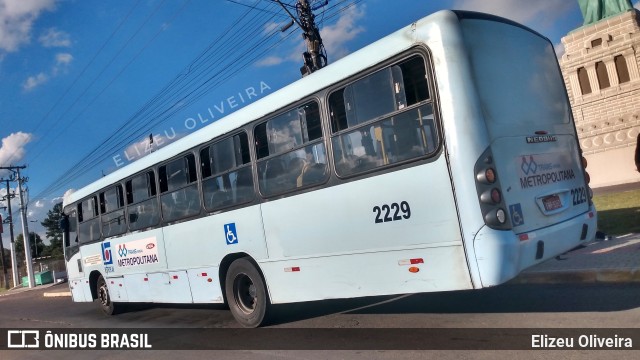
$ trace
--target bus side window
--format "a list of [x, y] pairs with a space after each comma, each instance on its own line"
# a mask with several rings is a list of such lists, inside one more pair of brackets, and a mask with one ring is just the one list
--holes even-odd
[[100, 221], [98, 210], [98, 205], [97, 196], [94, 195], [78, 204], [78, 216], [79, 220], [78, 233], [78, 238], [81, 244], [99, 240], [101, 236]]
[[100, 194], [100, 200], [102, 231], [105, 238], [108, 237], [118, 235], [126, 232], [127, 226], [125, 219], [124, 204], [122, 185], [117, 185], [101, 193]]
[[174, 160], [167, 164], [160, 167], [159, 170], [161, 208], [164, 221], [172, 221], [196, 215], [200, 213], [200, 204], [195, 161], [195, 156], [191, 153]]
[[203, 181], [202, 185], [203, 189], [204, 205], [207, 210], [212, 211], [239, 204], [245, 203], [253, 200], [254, 196], [252, 169], [250, 161], [248, 135], [243, 132], [213, 144], [201, 150], [200, 156]]
[[348, 176], [369, 171], [373, 169], [424, 156], [433, 153], [437, 147], [437, 136], [432, 104], [428, 102], [429, 96], [424, 58], [416, 55], [400, 63], [374, 73], [330, 94], [329, 103], [333, 136], [332, 141], [337, 174], [341, 176]]
[[160, 217], [156, 196], [155, 187], [155, 176], [153, 171], [149, 171], [136, 176], [125, 183], [127, 203], [127, 217], [129, 224], [129, 230], [134, 231], [150, 227], [158, 224]]
[[78, 223], [77, 214], [75, 210], [68, 213], [66, 217], [66, 229], [63, 229], [63, 233], [65, 250], [65, 257], [67, 261], [75, 254], [79, 251], [79, 242], [77, 228], [78, 230]]
[[328, 175], [326, 168], [327, 164], [325, 148], [322, 139], [322, 132], [319, 108], [317, 103], [313, 101], [275, 117], [268, 121], [255, 127], [256, 149], [259, 159], [258, 163], [259, 185], [261, 193], [266, 196], [271, 196], [302, 188], [319, 184], [325, 181]]

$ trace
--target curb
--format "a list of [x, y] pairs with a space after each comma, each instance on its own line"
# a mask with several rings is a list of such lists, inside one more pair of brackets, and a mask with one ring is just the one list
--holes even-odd
[[630, 268], [628, 269], [607, 269], [585, 270], [567, 270], [557, 271], [535, 272], [526, 272], [521, 274], [507, 283], [512, 284], [553, 284], [576, 283], [615, 283], [640, 282], [640, 268]]
[[71, 297], [71, 293], [69, 292], [46, 292], [42, 295], [44, 295], [44, 297]]

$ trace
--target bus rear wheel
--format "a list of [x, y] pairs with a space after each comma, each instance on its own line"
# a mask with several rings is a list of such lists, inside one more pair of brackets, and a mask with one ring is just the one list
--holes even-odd
[[234, 261], [230, 266], [226, 274], [225, 289], [226, 298], [230, 309], [234, 317], [243, 327], [254, 328], [265, 324], [267, 317], [270, 305], [264, 280], [254, 264], [246, 258], [241, 258]]
[[117, 313], [119, 309], [118, 304], [113, 303], [111, 300], [108, 288], [106, 281], [101, 274], [97, 281], [96, 288], [98, 308], [104, 314], [109, 316]]

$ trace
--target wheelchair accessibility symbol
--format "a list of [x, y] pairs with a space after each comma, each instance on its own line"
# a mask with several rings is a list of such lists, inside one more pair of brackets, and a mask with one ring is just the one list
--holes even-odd
[[519, 203], [512, 205], [509, 206], [509, 211], [511, 215], [511, 220], [514, 227], [519, 226], [524, 224], [524, 217], [521, 209], [521, 205], [522, 204]]
[[224, 227], [225, 235], [227, 244], [229, 245], [238, 243], [238, 238], [235, 223], [231, 223], [229, 224], [225, 224]]

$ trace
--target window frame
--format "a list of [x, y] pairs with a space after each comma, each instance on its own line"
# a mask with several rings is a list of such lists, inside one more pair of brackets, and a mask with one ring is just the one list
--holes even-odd
[[[199, 179], [201, 203], [205, 213], [217, 213], [229, 209], [252, 203], [256, 200], [256, 180], [254, 174], [257, 162], [256, 156], [254, 156], [254, 146], [251, 145], [255, 143], [251, 134], [247, 131], [246, 126], [242, 126], [236, 131], [219, 136], [204, 144], [196, 148], [198, 161], [197, 165], [200, 176]], [[209, 208], [205, 199], [204, 183], [209, 180], [235, 172], [238, 172], [248, 167], [251, 174], [252, 188], [253, 192], [251, 198], [246, 200], [213, 208]], [[246, 136], [248, 149], [249, 161], [239, 166], [236, 166], [218, 173], [213, 172], [205, 178], [202, 167], [203, 161], [201, 154], [207, 148], [209, 152], [211, 147], [240, 135], [243, 134]]]
[[[326, 96], [327, 88], [318, 91], [297, 101], [270, 115], [252, 122], [251, 127], [251, 134], [253, 141], [252, 150], [256, 156], [252, 159], [252, 163], [255, 164], [255, 171], [257, 175], [257, 183], [254, 179], [254, 187], [263, 199], [269, 199], [287, 196], [313, 188], [324, 186], [331, 178], [331, 168], [330, 141], [327, 136], [326, 119], [327, 112], [323, 101]], [[260, 163], [266, 162], [277, 157], [304, 149], [318, 144], [322, 144], [324, 148], [326, 160], [323, 181], [305, 186], [295, 187], [284, 191], [271, 194], [265, 194], [261, 186], [260, 171]], [[305, 142], [308, 137], [308, 127], [306, 123], [301, 125], [302, 144], [283, 152], [272, 154], [258, 158], [257, 140], [255, 135], [257, 127], [267, 123], [272, 120], [282, 115], [302, 107], [313, 102], [317, 103], [318, 109], [318, 115], [320, 119], [320, 123], [321, 137]], [[307, 134], [302, 133], [307, 130]]]
[[[408, 164], [427, 161], [438, 156], [443, 146], [443, 127], [441, 121], [439, 101], [432, 61], [432, 57], [428, 48], [423, 46], [416, 46], [397, 56], [389, 58], [373, 67], [352, 76], [336, 84], [325, 91], [324, 99], [326, 106], [327, 124], [329, 132], [327, 156], [331, 159], [333, 173], [338, 179], [347, 181], [356, 178], [379, 175], [376, 173], [384, 173], [405, 168]], [[334, 156], [334, 139], [357, 130], [369, 127], [384, 120], [401, 115], [419, 108], [428, 105], [432, 108], [433, 122], [433, 138], [436, 142], [433, 151], [419, 156], [379, 166], [360, 172], [343, 175], [339, 174], [337, 168], [338, 161]], [[330, 101], [332, 94], [343, 90], [350, 85], [377, 72], [405, 62], [416, 56], [420, 57], [423, 61], [425, 72], [425, 79], [427, 87], [427, 99], [415, 103], [390, 113], [385, 114], [353, 126], [333, 132]]]
[[[77, 232], [78, 244], [80, 245], [92, 243], [100, 241], [103, 238], [102, 233], [101, 219], [99, 206], [98, 193], [94, 193], [90, 195], [77, 202], [74, 210], [76, 214], [77, 218]], [[87, 224], [92, 222], [97, 223], [99, 232], [97, 238], [92, 238], [88, 240], [84, 239], [81, 232], [82, 225]], [[93, 200], [93, 215], [89, 218], [85, 218], [84, 213], [84, 203], [89, 200]]]
[[[196, 151], [196, 147], [190, 149], [159, 163], [155, 167], [157, 176], [156, 177], [157, 186], [156, 195], [158, 201], [161, 223], [162, 224], [170, 224], [197, 217], [203, 213], [203, 206], [201, 196], [202, 192], [201, 187], [201, 177], [200, 170], [198, 165], [200, 161], [199, 155]], [[197, 193], [198, 211], [199, 212], [168, 220], [165, 216], [163, 209], [163, 203], [162, 198], [167, 195], [175, 193], [186, 189], [195, 185]], [[194, 162], [195, 180], [186, 183], [177, 188], [170, 189], [167, 182], [167, 189], [164, 193], [162, 190], [161, 177], [161, 168], [179, 160], [185, 160], [187, 156], [193, 156]], [[187, 164], [187, 170], [189, 167], [188, 162]], [[191, 174], [187, 173], [189, 178]], [[169, 180], [167, 176], [167, 181]]]
[[[64, 231], [63, 236], [63, 242], [64, 256], [67, 263], [75, 254], [79, 253], [81, 244], [80, 239], [78, 235], [79, 225], [77, 207], [78, 201], [77, 203], [69, 204], [63, 211], [64, 216], [66, 216], [69, 225], [67, 230]], [[76, 236], [75, 240], [71, 240], [69, 237], [72, 231], [70, 230], [75, 227], [75, 231]], [[68, 241], [68, 247], [67, 244], [67, 239]]]
[[[159, 202], [156, 166], [152, 166], [124, 179], [121, 184], [124, 184], [125, 214], [128, 232], [141, 231], [160, 226], [162, 222], [162, 216]], [[155, 205], [158, 212], [158, 220], [154, 223], [140, 228], [132, 229], [131, 224], [132, 226], [130, 209], [134, 206], [150, 200], [155, 200], [156, 204]], [[133, 198], [133, 179], [147, 174], [147, 185], [153, 187], [149, 189], [153, 193], [155, 188], [155, 194], [151, 194], [146, 198], [142, 200], [136, 201]], [[129, 194], [127, 186], [128, 182], [132, 182], [131, 197], [133, 201], [129, 202]], [[149, 173], [153, 173], [154, 178], [151, 182], [148, 176]]]
[[[98, 192], [98, 197], [100, 212], [100, 217], [101, 231], [103, 238], [112, 237], [124, 234], [129, 230], [127, 218], [125, 189], [122, 183], [118, 182]], [[123, 221], [125, 222], [124, 229], [119, 232], [105, 236], [103, 217], [106, 216], [111, 215], [122, 210]], [[113, 189], [115, 189], [116, 193], [116, 198], [119, 203], [119, 207], [110, 211], [106, 211], [105, 198], [104, 194]]]

